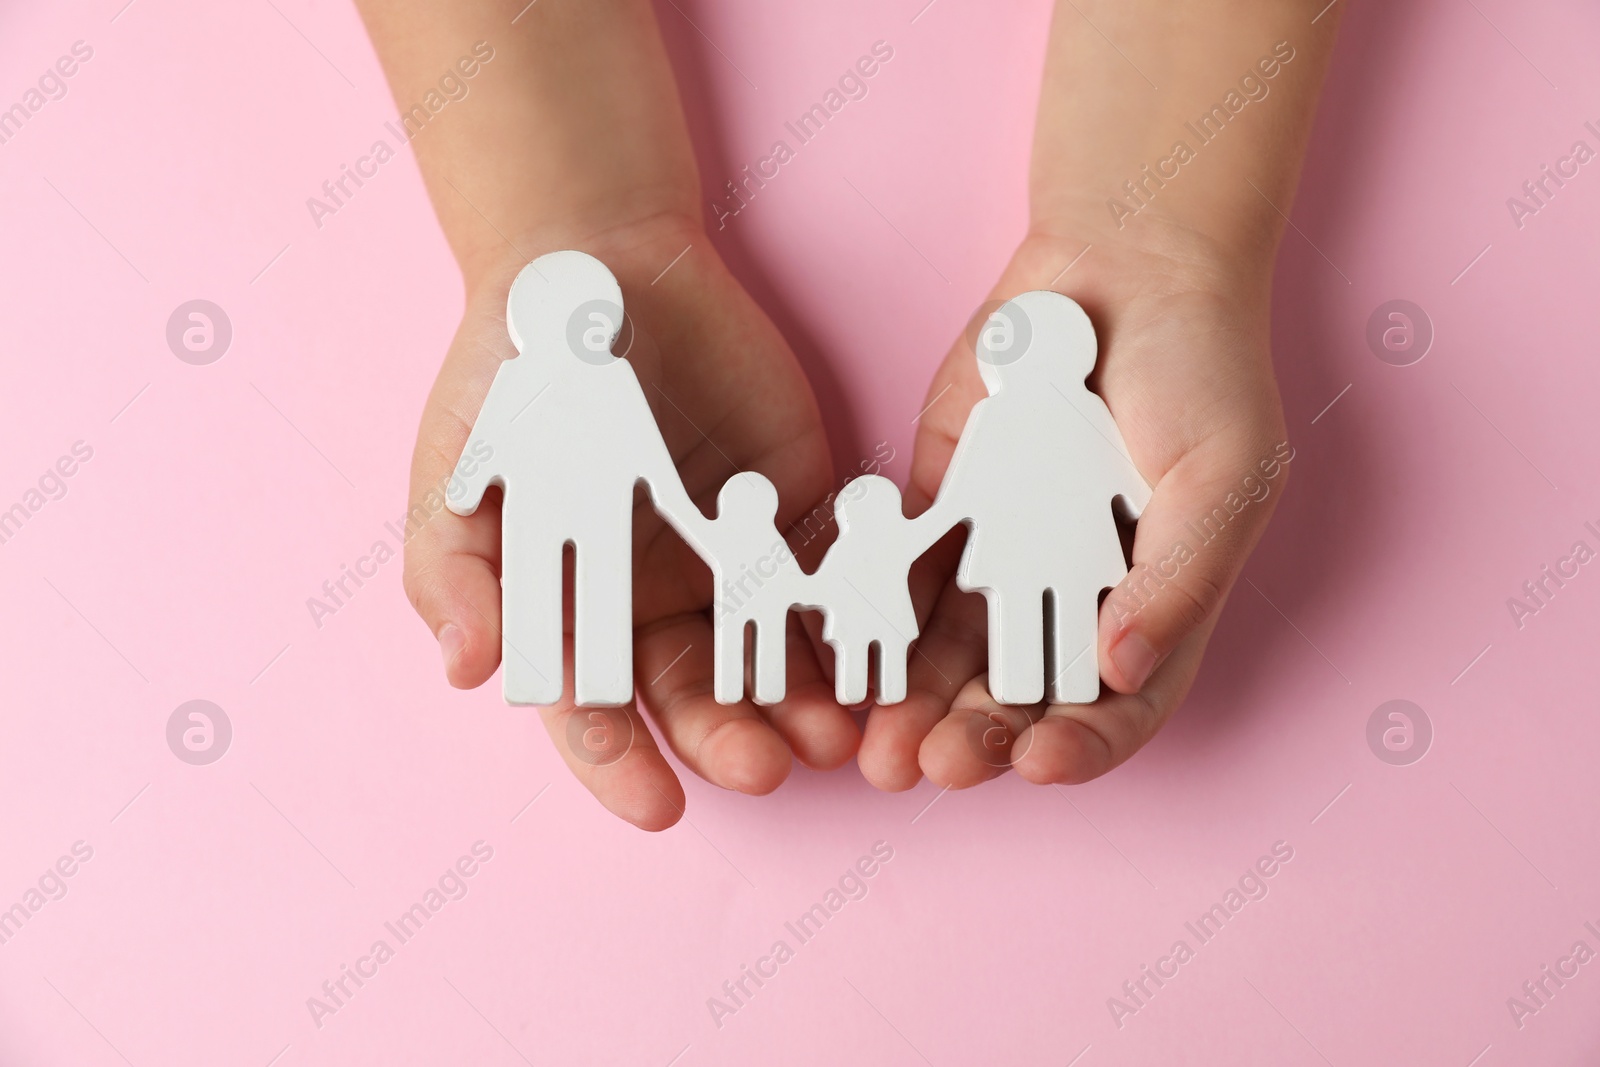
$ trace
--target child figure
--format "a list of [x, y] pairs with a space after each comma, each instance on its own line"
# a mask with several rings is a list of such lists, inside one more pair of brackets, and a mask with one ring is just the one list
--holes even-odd
[[875, 643], [878, 649], [877, 699], [880, 704], [898, 703], [906, 698], [907, 654], [919, 630], [908, 584], [910, 566], [946, 530], [936, 528], [937, 516], [925, 515], [910, 521], [903, 516], [900, 489], [889, 479], [875, 475], [853, 479], [841, 491], [834, 506], [841, 533], [814, 575], [822, 595], [825, 618], [823, 638], [835, 651], [836, 699], [846, 707], [865, 702], [868, 686], [868, 649]]
[[746, 626], [754, 623], [753, 702], [773, 706], [785, 697], [786, 625], [789, 610], [802, 599], [808, 580], [775, 524], [778, 502], [777, 490], [767, 478], [754, 472], [741, 472], [728, 479], [719, 492], [717, 519], [696, 522], [692, 531], [693, 545], [714, 571], [714, 694], [718, 703], [736, 703], [744, 697]]

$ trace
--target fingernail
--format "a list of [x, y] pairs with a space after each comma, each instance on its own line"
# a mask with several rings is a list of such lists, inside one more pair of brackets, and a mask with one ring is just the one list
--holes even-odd
[[1141, 688], [1156, 665], [1157, 653], [1147, 640], [1135, 631], [1129, 631], [1110, 649], [1110, 656], [1122, 675], [1136, 690]]
[[445, 669], [448, 673], [465, 645], [465, 636], [462, 630], [453, 623], [447, 623], [440, 630], [437, 636]]

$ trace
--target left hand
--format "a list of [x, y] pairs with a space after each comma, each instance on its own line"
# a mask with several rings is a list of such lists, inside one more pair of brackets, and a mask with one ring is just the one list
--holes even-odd
[[[963, 532], [946, 537], [913, 571], [913, 591], [925, 624], [911, 659], [907, 702], [871, 710], [858, 759], [865, 776], [883, 790], [908, 790], [925, 774], [940, 786], [962, 788], [993, 778], [1011, 767], [1036, 783], [1081, 783], [1105, 773], [1133, 755], [1163, 725], [1189, 690], [1227, 594], [1265, 526], [1287, 477], [1284, 423], [1269, 352], [1268, 285], [1265, 272], [1192, 236], [1167, 238], [1161, 247], [1097, 244], [1057, 287], [1088, 310], [1100, 340], [1099, 362], [1089, 384], [1106, 400], [1153, 495], [1136, 529], [1132, 572], [1102, 603], [1097, 650], [1104, 689], [1094, 704], [1008, 707], [993, 703], [986, 688], [987, 624], [983, 598], [957, 590], [953, 578]], [[955, 344], [927, 392], [932, 406], [920, 419], [906, 508], [914, 514], [932, 502], [972, 405], [986, 395], [970, 343]], [[998, 300], [1046, 287], [1085, 246], [1082, 240], [1036, 234], [1020, 247], [992, 295]], [[1263, 484], [1267, 493], [1241, 509], [1212, 541], [1201, 544], [1190, 529], [1229, 499], [1256, 495]]]

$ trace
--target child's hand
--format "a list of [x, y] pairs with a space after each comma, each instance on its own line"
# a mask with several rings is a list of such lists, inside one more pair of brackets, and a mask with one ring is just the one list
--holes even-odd
[[[497, 0], [459, 0], [445, 5], [358, 1], [401, 109], [437, 93], [442, 71], [469, 89], [412, 142], [441, 223], [466, 279], [467, 309], [425, 410], [413, 462], [411, 500], [449, 479], [501, 360], [515, 356], [505, 321], [508, 290], [516, 272], [539, 254], [567, 248], [588, 252], [607, 265], [620, 283], [630, 323], [618, 339], [640, 380], [689, 494], [706, 508], [729, 476], [742, 469], [765, 473], [780, 491], [780, 526], [823, 499], [831, 483], [830, 458], [814, 397], [785, 341], [721, 263], [702, 228], [700, 182], [671, 70], [651, 5], [637, 0], [507, 6]], [[759, 711], [751, 702], [725, 707], [714, 702], [708, 571], [646, 503], [634, 509], [634, 677], [646, 705], [679, 759], [711, 782], [747, 793], [768, 793], [786, 777], [793, 751], [807, 765], [832, 768], [849, 759], [860, 739], [853, 720], [836, 704], [797, 625], [789, 649], [787, 701]], [[405, 588], [439, 641], [451, 683], [468, 688], [489, 679], [500, 659], [500, 510], [496, 493], [468, 519], [441, 512], [406, 547]], [[642, 828], [661, 829], [678, 821], [684, 792], [635, 709], [575, 709], [569, 640], [563, 702], [541, 713], [568, 765], [609, 809]]]
[[[816, 403], [793, 355], [770, 321], [732, 278], [695, 222], [666, 217], [597, 234], [570, 233], [561, 244], [590, 252], [609, 266], [621, 284], [630, 321], [617, 342], [634, 366], [691, 497], [707, 507], [728, 477], [742, 469], [761, 471], [777, 485], [782, 529], [827, 493], [832, 469]], [[808, 641], [790, 641], [786, 700], [773, 708], [718, 704], [712, 696], [713, 645], [706, 569], [642, 497], [634, 513], [635, 679], [645, 704], [677, 757], [709, 782], [760, 795], [777, 788], [790, 770], [790, 748], [808, 766], [831, 769], [848, 760], [860, 739], [853, 720], [835, 702]], [[404, 582], [413, 604], [438, 638], [451, 684], [468, 689], [489, 680], [500, 660], [500, 507], [494, 494], [470, 518], [440, 512], [407, 545]], [[571, 608], [568, 604], [564, 700], [540, 714], [572, 772], [612, 811], [642, 828], [660, 829], [675, 823], [685, 806], [682, 789], [635, 707], [584, 710], [572, 704]], [[424, 411], [412, 467], [412, 502], [449, 479], [500, 361], [517, 355], [506, 332], [505, 303], [510, 281], [526, 261], [518, 253], [470, 285], [466, 313]]]
[[[903, 704], [872, 710], [859, 758], [864, 772], [879, 787], [903, 790], [926, 774], [939, 785], [968, 786], [998, 775], [1011, 763], [1030, 781], [1075, 783], [1097, 777], [1129, 757], [1157, 731], [1190, 688], [1221, 605], [1269, 517], [1287, 476], [1282, 415], [1269, 357], [1267, 292], [1258, 269], [1239, 270], [1198, 244], [1166, 254], [1096, 246], [1056, 286], [1079, 301], [1095, 321], [1101, 348], [1093, 385], [1111, 407], [1139, 469], [1155, 489], [1133, 545], [1134, 570], [1101, 607], [1098, 654], [1103, 680], [1112, 691], [1093, 704], [1005, 708], [990, 701], [983, 673], [987, 656], [985, 605], [979, 594], [961, 594], [952, 580], [961, 537], [947, 538], [915, 571], [919, 606], [932, 611], [910, 665], [910, 698]], [[968, 337], [952, 349], [930, 386], [929, 399], [939, 397], [920, 422], [907, 509], [924, 508], [936, 493], [971, 406], [986, 395]], [[994, 293], [997, 299], [1044, 287], [1084, 248], [1082, 242], [1040, 236], [1023, 244]], [[1194, 531], [1219, 508], [1229, 517], [1214, 540], [1202, 544]], [[1225, 502], [1259, 497], [1232, 516]]]
[[[648, 3], [529, 4], [508, 36], [497, 0], [406, 6], [358, 0], [402, 110], [457, 75], [479, 80], [413, 143], [442, 225], [467, 279], [468, 309], [427, 407], [413, 465], [413, 501], [448, 479], [500, 360], [513, 355], [504, 324], [505, 295], [516, 270], [539, 253], [573, 247], [601, 258], [618, 278], [639, 338], [629, 352], [690, 493], [704, 503], [739, 468], [767, 473], [781, 493], [780, 524], [804, 512], [828, 490], [829, 458], [813, 396], [786, 345], [712, 252], [700, 225], [700, 186], [670, 68]], [[1001, 296], [1061, 284], [1097, 319], [1103, 353], [1096, 380], [1146, 478], [1157, 485], [1134, 546], [1135, 563], [1161, 565], [1186, 528], [1239, 489], [1284, 438], [1267, 355], [1267, 281], [1284, 206], [1289, 202], [1338, 12], [1307, 21], [1292, 0], [1211, 0], [1178, 10], [1156, 0], [1085, 0], [1057, 5], [1033, 152], [1033, 230], [998, 289]], [[754, 794], [775, 788], [789, 769], [787, 742], [808, 765], [843, 763], [859, 740], [851, 719], [831, 698], [809, 643], [793, 628], [787, 702], [762, 714], [749, 703], [726, 709], [712, 699], [712, 636], [700, 564], [647, 507], [635, 510], [636, 680], [675, 753], [707, 779]], [[1119, 696], [1049, 712], [1006, 753], [1030, 779], [1078, 781], [1115, 766], [1152, 734], [1188, 688], [1219, 607], [1276, 498], [1241, 511], [1128, 620], [1101, 615], [1102, 674]], [[908, 703], [873, 712], [861, 761], [868, 778], [887, 788], [909, 788], [923, 766], [945, 782], [968, 784], [994, 771], [961, 736], [982, 699], [983, 605], [946, 589], [919, 642]], [[406, 587], [440, 642], [453, 684], [481, 685], [499, 659], [498, 509], [489, 504], [467, 519], [440, 513], [407, 548]], [[669, 826], [682, 810], [682, 791], [634, 710], [578, 720], [570, 700], [544, 713], [571, 767], [609, 808], [644, 828]], [[984, 393], [965, 348], [947, 360], [921, 423], [911, 508], [932, 496], [969, 406]], [[568, 742], [587, 723], [632, 736], [632, 748], [614, 764]], [[925, 614], [955, 564], [948, 541], [920, 570]], [[1199, 107], [1219, 129], [1179, 161], [1173, 142]], [[1145, 58], [1163, 88], [1132, 86], [1128, 51]], [[1121, 183], [1138, 204], [1107, 221], [1105, 194]], [[1088, 241], [1096, 247], [1071, 273], [1062, 270]]]
[[[1099, 360], [1089, 383], [1106, 401], [1142, 474], [1155, 490], [1133, 540], [1133, 572], [1101, 605], [1097, 655], [1106, 692], [1094, 704], [1005, 709], [991, 703], [984, 685], [987, 639], [983, 599], [953, 587], [959, 537], [947, 537], [913, 572], [920, 613], [930, 613], [911, 663], [909, 701], [871, 712], [858, 759], [867, 778], [884, 789], [908, 789], [925, 773], [944, 786], [972, 785], [1013, 766], [1032, 782], [1083, 782], [1129, 759], [1160, 727], [1187, 693], [1222, 605], [1277, 502], [1291, 457], [1269, 355], [1270, 278], [1339, 16], [1337, 8], [1310, 20], [1293, 0], [1207, 0], [1177, 8], [1160, 0], [1060, 0], [1052, 21], [1030, 173], [1030, 231], [993, 294], [1004, 299], [1032, 289], [1055, 289], [1079, 301], [1099, 334]], [[949, 354], [927, 395], [933, 406], [921, 418], [907, 507], [924, 508], [937, 489], [970, 407], [983, 396], [969, 337]], [[1206, 519], [1222, 532], [1202, 542]]]

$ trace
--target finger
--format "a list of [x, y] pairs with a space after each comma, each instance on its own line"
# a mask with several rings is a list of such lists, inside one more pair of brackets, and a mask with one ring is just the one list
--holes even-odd
[[[663, 830], [675, 824], [684, 812], [685, 800], [681, 785], [633, 703], [611, 708], [583, 708], [575, 705], [570, 681], [565, 684], [559, 703], [540, 709], [540, 715], [558, 751], [576, 778], [611, 812], [647, 832]], [[569, 634], [564, 641], [564, 679], [574, 679], [573, 642]]]
[[764, 710], [768, 720], [803, 765], [816, 770], [833, 770], [847, 762], [859, 749], [861, 733], [849, 711], [837, 703], [832, 682], [825, 674], [810, 637], [797, 617], [791, 612], [786, 633], [786, 687], [784, 700]]
[[[502, 327], [485, 334], [483, 321], [469, 308], [426, 403], [413, 455], [407, 515], [398, 523], [405, 545], [403, 583], [409, 599], [436, 638], [449, 682], [460, 688], [474, 688], [492, 676], [502, 654], [499, 633], [501, 594], [496, 563], [500, 554], [500, 510], [497, 500], [488, 499], [472, 516], [456, 516], [445, 507], [445, 495], [479, 409], [502, 359], [514, 353]], [[475, 340], [479, 337], [500, 337], [500, 345]]]
[[989, 695], [986, 674], [971, 680], [960, 690], [945, 717], [939, 721], [924, 739], [919, 750], [919, 764], [929, 780], [943, 788], [963, 789], [992, 779], [1010, 770], [1013, 762], [1026, 748], [1017, 741], [1027, 735], [1028, 729], [1044, 710], [1040, 705], [1030, 707], [1001, 705]]
[[1215, 615], [1187, 636], [1155, 672], [1140, 692], [1131, 695], [1104, 691], [1094, 704], [1053, 704], [1044, 707], [1042, 716], [1015, 739], [1013, 764], [1020, 776], [1034, 783], [1078, 784], [1099, 777], [1131, 757], [1162, 727], [1190, 688], [1216, 620]]
[[491, 561], [499, 554], [499, 506], [485, 506], [468, 519], [442, 511], [407, 542], [403, 581], [407, 596], [438, 642], [448, 682], [459, 688], [474, 688], [491, 677], [500, 660], [501, 646], [498, 624], [501, 606], [499, 578]]
[[986, 659], [987, 623], [985, 605], [981, 595], [961, 593], [952, 580], [947, 583], [922, 633], [913, 645], [908, 666], [907, 699], [899, 704], [871, 708], [857, 761], [864, 775], [875, 787], [887, 791], [902, 791], [916, 786], [923, 774], [918, 754], [926, 736], [947, 715], [962, 686], [982, 672]]
[[792, 762], [789, 746], [749, 699], [730, 705], [719, 704], [713, 695], [713, 631], [709, 620], [701, 613], [684, 613], [638, 629], [635, 639], [636, 673], [646, 708], [657, 722], [669, 747], [692, 771], [714, 784], [751, 795], [764, 795], [776, 789], [788, 775]]
[[1263, 435], [1250, 442], [1216, 437], [1183, 456], [1162, 478], [1140, 520], [1134, 544], [1132, 570], [1106, 598], [1099, 616], [1098, 642], [1100, 667], [1103, 681], [1119, 694], [1137, 693], [1161, 662], [1187, 637], [1215, 617], [1262, 532], [1282, 490], [1293, 453], [1286, 443], [1274, 445]]

